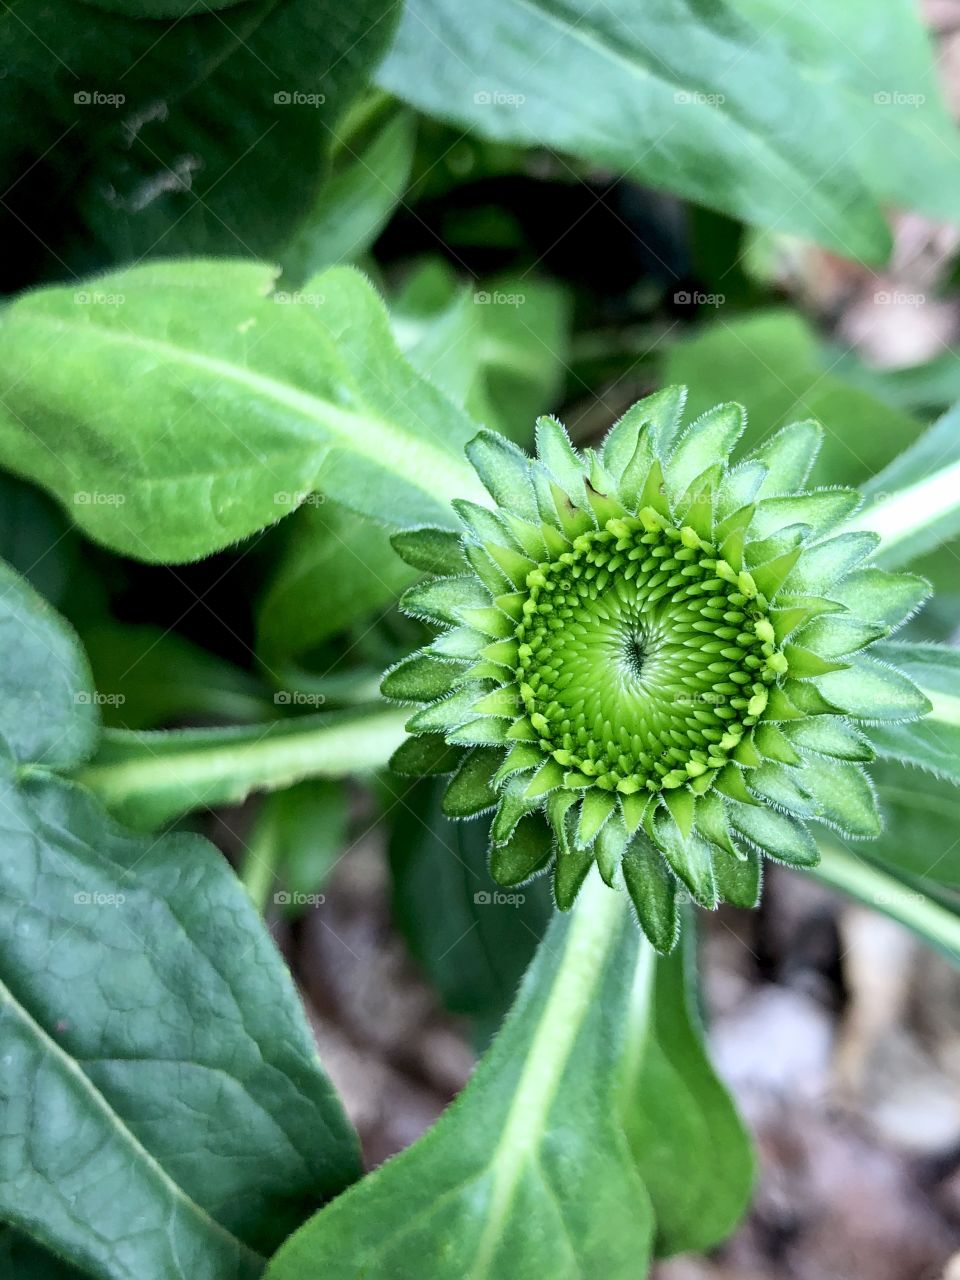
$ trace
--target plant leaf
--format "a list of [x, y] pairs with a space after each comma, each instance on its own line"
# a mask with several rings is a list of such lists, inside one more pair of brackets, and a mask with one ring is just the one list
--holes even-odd
[[35, 778], [17, 789], [3, 780], [4, 836], [0, 1002], [5, 1050], [5, 1159], [0, 1205], [4, 1218], [79, 1266], [107, 1279], [188, 1272], [199, 1280], [258, 1275], [268, 1254], [300, 1220], [310, 1204], [334, 1194], [360, 1174], [358, 1145], [317, 1062], [315, 1046], [282, 963], [243, 890], [219, 854], [197, 837], [177, 835], [156, 841], [132, 837], [113, 825], [83, 790], [50, 778]]
[[49, 0], [24, 22], [10, 10], [0, 27], [0, 62], [8, 69], [0, 88], [0, 109], [11, 130], [0, 152], [0, 185], [7, 194], [0, 230], [6, 249], [3, 292], [54, 277], [77, 275], [122, 260], [201, 253], [273, 256], [289, 236], [320, 189], [345, 111], [388, 44], [400, 6], [390, 0], [362, 0], [334, 21], [317, 21], [314, 0], [249, 0], [220, 17], [221, 2], [198, 7], [184, 0], [99, 1]]
[[[863, 189], [851, 154], [838, 159], [834, 141], [846, 106], [828, 79], [813, 93], [779, 46], [725, 5], [707, 21], [697, 8], [663, 0], [641, 8], [619, 0], [608, 23], [585, 3], [558, 8], [542, 0], [516, 5], [507, 0], [485, 0], [466, 26], [456, 0], [414, 0], [405, 7], [395, 44], [380, 70], [380, 84], [419, 109], [493, 139], [565, 151], [753, 222], [803, 234], [845, 253], [873, 258], [885, 254], [887, 237], [875, 205]], [[577, 83], [577, 101], [571, 104], [565, 86]]]
[[[0, 315], [0, 385], [7, 410], [0, 418], [0, 461], [52, 491], [89, 535], [117, 550], [150, 561], [183, 561], [203, 556], [287, 515], [318, 487], [358, 513], [393, 524], [452, 523], [451, 497], [485, 498], [461, 451], [475, 428], [440, 392], [413, 372], [396, 350], [382, 305], [367, 282], [351, 268], [334, 268], [311, 281], [301, 298], [272, 295], [273, 268], [250, 262], [199, 260], [137, 266], [90, 283], [91, 290], [125, 299], [122, 306], [77, 305], [73, 287], [44, 289], [24, 296]], [[49, 351], [51, 359], [36, 363], [38, 349]]]
[[607, 889], [595, 874], [569, 917], [555, 917], [502, 1030], [461, 1095], [427, 1135], [316, 1216], [283, 1246], [268, 1268], [268, 1280], [354, 1280], [358, 1272], [404, 1280], [487, 1280], [506, 1275], [550, 1276], [552, 1280], [578, 1280], [584, 1276], [642, 1275], [645, 1271], [652, 1225], [649, 1203], [614, 1111], [626, 1019], [635, 971], [649, 968], [652, 955], [623, 911], [624, 897]]
[[[950, 217], [960, 198], [960, 181], [947, 162], [956, 144], [955, 128], [942, 102], [928, 36], [917, 10], [909, 4], [891, 4], [878, 11], [868, 0], [853, 0], [840, 8], [830, 0], [810, 0], [786, 12], [775, 0], [733, 0], [733, 7], [785, 50], [801, 76], [808, 81], [808, 93], [822, 92], [825, 80], [843, 101], [837, 145], [855, 147], [859, 169], [872, 192], [885, 203], [908, 204], [935, 217]], [[869, 26], [870, 48], [868, 59], [851, 54]]]
[[334, 156], [334, 169], [305, 219], [298, 226], [286, 247], [277, 255], [283, 269], [283, 284], [300, 285], [315, 273], [330, 266], [356, 262], [369, 249], [403, 197], [412, 166], [416, 137], [414, 115], [402, 108], [392, 112], [370, 137], [358, 143], [349, 136], [337, 138], [339, 145]]

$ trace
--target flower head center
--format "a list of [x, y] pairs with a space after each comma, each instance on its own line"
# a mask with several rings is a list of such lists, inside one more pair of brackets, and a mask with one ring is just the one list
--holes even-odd
[[705, 787], [767, 705], [768, 686], [777, 678], [765, 601], [690, 528], [675, 528], [648, 508], [635, 517], [619, 517], [575, 539], [569, 551], [539, 565], [527, 578], [528, 594], [518, 628], [518, 681], [525, 710], [540, 738], [541, 747], [568, 770], [567, 783], [626, 793], [675, 787], [690, 781]]

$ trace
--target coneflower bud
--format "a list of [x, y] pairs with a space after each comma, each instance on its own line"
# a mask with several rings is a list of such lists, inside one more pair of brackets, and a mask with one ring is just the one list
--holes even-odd
[[873, 755], [855, 722], [872, 720], [868, 698], [840, 678], [848, 658], [887, 634], [917, 607], [927, 591], [921, 580], [861, 567], [877, 541], [871, 533], [832, 533], [861, 503], [855, 490], [836, 488], [801, 490], [818, 448], [820, 429], [812, 422], [790, 425], [736, 465], [729, 459], [746, 422], [740, 405], [722, 405], [696, 420], [675, 443], [685, 393], [669, 388], [635, 405], [610, 431], [600, 450], [578, 454], [555, 419], [539, 420], [535, 460], [493, 432], [481, 432], [467, 450], [495, 505], [454, 502], [464, 533], [425, 528], [396, 534], [393, 545], [408, 562], [434, 576], [405, 594], [403, 608], [439, 629], [435, 641], [385, 674], [382, 691], [392, 699], [422, 703], [392, 764], [399, 773], [453, 775], [443, 799], [447, 814], [464, 819], [491, 810], [491, 872], [501, 884], [515, 886], [552, 865], [557, 906], [569, 908], [593, 860], [610, 886], [622, 875], [645, 933], [661, 952], [676, 939], [678, 889], [710, 908], [723, 899], [752, 906], [759, 896], [762, 854], [796, 866], [813, 866], [819, 855], [808, 822], [822, 820], [852, 836], [876, 835], [881, 825], [864, 765]]

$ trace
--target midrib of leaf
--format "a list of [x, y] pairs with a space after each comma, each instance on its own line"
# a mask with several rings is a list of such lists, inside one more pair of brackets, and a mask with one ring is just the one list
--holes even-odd
[[[311, 425], [336, 435], [346, 452], [361, 455], [383, 469], [388, 459], [390, 468], [418, 488], [428, 487], [432, 496], [465, 497], [489, 507], [492, 501], [466, 460], [417, 436], [396, 430], [392, 424], [372, 414], [347, 411], [268, 375], [255, 372], [229, 360], [203, 354], [177, 344], [125, 330], [69, 323], [44, 314], [30, 313], [30, 323], [37, 323], [64, 333], [79, 332], [88, 335], [93, 328], [109, 342], [133, 346], [224, 379], [282, 405]], [[137, 477], [137, 484], [151, 484], [149, 477]], [[329, 448], [330, 441], [319, 440], [316, 445]], [[310, 440], [310, 432], [300, 432], [301, 438]]]
[[924, 721], [932, 719], [942, 723], [960, 727], [960, 696], [944, 693], [925, 686], [921, 679], [915, 682], [931, 703], [932, 710], [924, 717]]
[[144, 754], [114, 762], [93, 763], [78, 770], [74, 778], [97, 794], [108, 808], [116, 807], [132, 797], [140, 797], [176, 786], [199, 788], [222, 780], [230, 783], [229, 798], [240, 800], [259, 786], [281, 786], [308, 776], [338, 777], [383, 767], [404, 738], [409, 709], [388, 708], [376, 714], [360, 716], [354, 724], [345, 719], [335, 724], [312, 723], [302, 732], [262, 737], [233, 744], [225, 742], [215, 729], [210, 731], [210, 745], [200, 744], [188, 750], [167, 753], [161, 748], [164, 741], [175, 743], [176, 735], [113, 731], [108, 738], [142, 746]]
[[628, 1021], [625, 1031], [623, 1056], [625, 1087], [628, 1092], [631, 1082], [637, 1079], [652, 1035], [652, 1022], [651, 1018], [655, 969], [655, 954], [644, 936], [638, 932], [638, 950], [637, 963], [631, 990]]
[[858, 857], [822, 840], [820, 844], [821, 860], [811, 871], [817, 877], [834, 888], [842, 890], [905, 925], [925, 939], [938, 945], [956, 960], [960, 958], [960, 917], [934, 900], [903, 884], [896, 878]]
[[180, 1202], [205, 1231], [221, 1238], [249, 1268], [251, 1275], [259, 1274], [264, 1264], [264, 1258], [232, 1234], [214, 1219], [179, 1186], [119, 1118], [82, 1070], [76, 1061], [57, 1044], [16, 999], [5, 984], [0, 980], [0, 1005], [7, 1007], [47, 1055], [60, 1063], [63, 1068], [78, 1081], [91, 1103], [124, 1143], [137, 1161], [147, 1166], [164, 1185], [170, 1196]]
[[488, 1214], [476, 1255], [466, 1280], [487, 1280], [514, 1192], [526, 1165], [536, 1158], [539, 1143], [574, 1045], [600, 980], [606, 955], [615, 941], [625, 901], [623, 893], [609, 891], [594, 871], [583, 888], [566, 938], [555, 981], [533, 1034], [520, 1078], [497, 1144], [488, 1165], [494, 1171]]
[[875, 532], [881, 538], [874, 554], [881, 555], [960, 508], [960, 461], [956, 461], [924, 478], [893, 493], [858, 513], [843, 525], [843, 531], [866, 530]]

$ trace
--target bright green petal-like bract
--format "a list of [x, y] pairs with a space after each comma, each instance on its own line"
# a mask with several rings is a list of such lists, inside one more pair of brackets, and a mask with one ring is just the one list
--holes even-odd
[[760, 895], [761, 855], [797, 866], [812, 866], [819, 856], [808, 823], [822, 821], [850, 836], [875, 836], [881, 824], [864, 765], [873, 755], [856, 723], [921, 716], [930, 704], [902, 674], [863, 653], [907, 618], [928, 594], [923, 580], [869, 567], [874, 534], [834, 532], [861, 503], [857, 492], [841, 488], [802, 489], [820, 440], [820, 427], [808, 422], [788, 426], [738, 463], [730, 460], [745, 423], [739, 404], [720, 405], [680, 431], [684, 390], [667, 388], [631, 407], [598, 449], [578, 453], [554, 418], [539, 420], [534, 459], [495, 433], [483, 431], [468, 445], [469, 458], [495, 503], [492, 509], [455, 501], [463, 535], [437, 529], [405, 530], [393, 539], [399, 554], [430, 575], [405, 593], [403, 609], [438, 630], [433, 642], [385, 674], [384, 694], [420, 706], [407, 725], [411, 735], [392, 760], [398, 773], [452, 774], [443, 805], [451, 817], [468, 818], [491, 810], [491, 870], [498, 882], [513, 887], [553, 864], [555, 899], [562, 910], [570, 907], [593, 860], [611, 886], [621, 873], [643, 929], [661, 952], [676, 942], [680, 893], [711, 909], [722, 900], [752, 906]]

